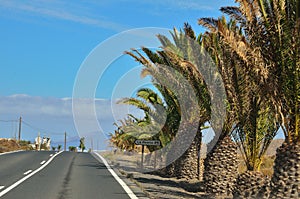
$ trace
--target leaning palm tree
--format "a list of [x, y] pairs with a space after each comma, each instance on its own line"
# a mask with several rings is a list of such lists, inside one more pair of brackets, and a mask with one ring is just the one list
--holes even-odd
[[[143, 75], [150, 75], [153, 77], [153, 81], [159, 84], [166, 91], [177, 95], [177, 97], [165, 98], [168, 105], [168, 109], [172, 110], [176, 110], [175, 113], [180, 113], [180, 120], [173, 120], [176, 124], [181, 123], [182, 128], [177, 131], [175, 138], [170, 147], [169, 145], [170, 150], [167, 156], [167, 162], [171, 164], [167, 168], [167, 172], [171, 175], [176, 174], [176, 177], [184, 177], [191, 178], [198, 177], [198, 166], [197, 161], [199, 154], [201, 139], [201, 134], [199, 126], [201, 126], [208, 120], [209, 112], [206, 107], [210, 104], [209, 96], [201, 76], [194, 65], [181, 55], [187, 54], [187, 49], [180, 48], [181, 45], [191, 40], [193, 31], [178, 34], [177, 30], [174, 30], [173, 38], [175, 45], [165, 37], [159, 34], [159, 38], [163, 46], [161, 51], [152, 52], [152, 51], [146, 48], [142, 48], [143, 52], [147, 55], [148, 58], [144, 57], [139, 51], [126, 52], [145, 66], [144, 70], [142, 72]], [[177, 150], [182, 146], [187, 146], [187, 150], [183, 151]], [[180, 157], [177, 160], [173, 157]], [[181, 100], [177, 98], [181, 95]]]
[[[204, 179], [206, 191], [211, 193], [222, 194], [231, 194], [236, 177], [237, 163], [236, 147], [230, 138], [229, 135], [231, 131], [232, 121], [233, 121], [230, 112], [226, 114], [222, 111], [218, 112], [217, 113], [216, 108], [211, 116], [211, 120], [215, 118], [223, 118], [225, 114], [226, 119], [223, 126], [218, 120], [213, 121], [215, 122], [212, 126], [216, 134], [219, 133], [219, 136], [216, 135], [212, 141], [208, 145], [208, 150], [209, 152], [204, 162]], [[182, 45], [185, 53], [184, 56], [189, 58], [189, 59], [196, 67], [203, 77], [205, 76], [206, 85], [211, 94], [210, 98], [213, 102], [219, 99], [217, 103], [219, 106], [217, 109], [222, 110], [222, 106], [224, 106], [224, 98], [225, 92], [222, 90], [223, 84], [217, 86], [218, 88], [214, 94], [208, 86], [212, 85], [212, 82], [216, 82], [221, 80], [220, 76], [212, 69], [219, 63], [213, 62], [217, 56], [212, 56], [213, 60], [210, 59], [211, 55], [204, 52], [205, 50], [211, 53], [206, 47], [206, 36], [201, 35], [197, 38], [199, 43], [191, 42], [192, 48], [187, 48], [186, 45]], [[192, 53], [192, 57], [188, 55]], [[213, 74], [213, 77], [209, 76]], [[217, 47], [215, 50], [218, 51]]]
[[[188, 91], [185, 96], [181, 93], [191, 89], [182, 86], [187, 84], [181, 84], [180, 79], [180, 74], [174, 70], [173, 71], [169, 68], [162, 64], [160, 65], [151, 63], [151, 61], [147, 59], [137, 51], [133, 51], [136, 53], [130, 52], [127, 53], [133, 56], [147, 66], [143, 71], [142, 74], [145, 75], [151, 74], [155, 79], [156, 83], [155, 84], [160, 86], [167, 105], [167, 115], [166, 122], [162, 129], [162, 133], [165, 135], [169, 135], [168, 144], [164, 146], [165, 149], [169, 148], [166, 161], [167, 161], [167, 165], [166, 172], [168, 176], [175, 176], [181, 178], [193, 178], [197, 177], [197, 161], [189, 160], [188, 157], [190, 156], [188, 152], [184, 154], [185, 150], [175, 150], [181, 147], [188, 148], [192, 141], [193, 141], [193, 137], [197, 139], [201, 138], [200, 134], [194, 135], [191, 139], [184, 140], [177, 134], [183, 134], [192, 136], [194, 127], [193, 125], [197, 126], [199, 124], [192, 124], [190, 119], [191, 115], [196, 109], [193, 110], [193, 102], [179, 101], [175, 94], [180, 95], [182, 99], [189, 96]], [[170, 64], [170, 60], [164, 53], [160, 52], [160, 57], [163, 54], [166, 64]], [[195, 152], [193, 158], [197, 158], [199, 150], [192, 148], [195, 150], [189, 150]], [[190, 166], [196, 165], [196, 167], [189, 174], [184, 172], [190, 170]], [[185, 122], [179, 130], [179, 124], [183, 121], [187, 121], [187, 124]], [[149, 54], [152, 53], [147, 48], [142, 49]], [[199, 141], [196, 141], [193, 146], [199, 145]], [[181, 90], [182, 92], [178, 94], [178, 90]], [[195, 114], [191, 116], [195, 118]], [[175, 160], [179, 157], [182, 157], [177, 160]], [[167, 82], [165, 78], [167, 75]], [[154, 56], [153, 52], [152, 59]], [[185, 143], [180, 143], [183, 141]], [[147, 63], [144, 61], [147, 60]], [[174, 74], [176, 77], [175, 79]]]
[[[130, 124], [123, 125], [121, 128], [122, 131], [128, 134], [140, 134], [135, 139], [159, 139], [162, 145], [166, 144], [167, 139], [161, 130], [166, 120], [166, 109], [160, 96], [150, 88], [142, 88], [138, 90], [136, 98], [123, 98], [118, 102], [121, 103], [131, 105], [143, 110], [145, 117], [141, 120], [139, 120], [132, 115], [128, 115], [136, 120]], [[147, 146], [150, 152], [154, 151], [158, 148], [155, 146]]]

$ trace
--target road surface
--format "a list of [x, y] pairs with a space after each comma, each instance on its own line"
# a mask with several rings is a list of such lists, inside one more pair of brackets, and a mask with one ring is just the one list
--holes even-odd
[[[96, 198], [111, 199], [128, 199], [130, 197], [125, 190], [120, 184], [112, 175], [103, 162], [95, 158], [89, 153], [62, 152], [58, 153], [50, 151], [43, 151], [39, 152], [33, 151], [23, 151], [19, 152], [1, 155], [0, 156], [0, 198], [7, 199], [70, 199], [92, 199]], [[134, 194], [130, 198], [136, 198]]]

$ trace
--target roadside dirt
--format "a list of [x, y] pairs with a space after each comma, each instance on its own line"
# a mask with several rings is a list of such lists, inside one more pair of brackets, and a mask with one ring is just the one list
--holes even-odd
[[203, 186], [202, 181], [198, 180], [190, 180], [171, 178], [165, 178], [158, 175], [143, 173], [139, 172], [137, 168], [137, 162], [136, 158], [130, 155], [125, 155], [121, 153], [114, 154], [113, 152], [101, 152], [100, 154], [116, 169], [118, 169], [121, 174], [132, 181], [139, 187], [140, 187], [147, 196], [152, 199], [197, 199], [212, 198], [207, 195], [203, 190]]

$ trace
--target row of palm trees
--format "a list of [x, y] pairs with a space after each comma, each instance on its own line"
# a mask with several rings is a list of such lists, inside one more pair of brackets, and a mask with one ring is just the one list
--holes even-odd
[[[216, 135], [208, 146], [209, 152], [205, 160], [203, 178], [206, 192], [214, 194], [224, 194], [237, 196], [283, 198], [300, 198], [300, 192], [300, 103], [300, 4], [298, 0], [237, 0], [238, 5], [233, 7], [222, 7], [221, 11], [228, 17], [223, 16], [216, 19], [212, 18], [202, 18], [198, 20], [198, 24], [208, 29], [197, 37], [189, 25], [185, 24], [184, 29], [179, 31], [175, 30], [171, 33], [173, 41], [162, 35], [157, 36], [162, 45], [160, 50], [152, 51], [147, 48], [142, 48], [142, 52], [133, 50], [126, 53], [145, 66], [142, 72], [142, 76], [151, 75], [155, 89], [142, 89], [137, 92], [137, 98], [122, 99], [122, 103], [133, 105], [144, 111], [146, 116], [142, 119], [138, 119], [131, 115], [120, 125], [110, 140], [118, 146], [121, 141], [124, 147], [132, 146], [135, 138], [152, 139], [160, 139], [163, 147], [168, 146], [172, 139], [201, 135], [182, 131], [180, 125], [187, 126], [191, 124], [198, 124], [201, 130], [208, 122], [214, 130]], [[280, 128], [284, 131], [285, 140], [282, 146], [277, 149], [273, 177], [268, 181], [259, 172], [263, 157], [268, 147]], [[237, 157], [236, 146], [240, 149], [244, 161], [247, 167], [246, 173], [238, 176], [237, 169]], [[172, 174], [172, 170], [168, 169], [168, 174]], [[182, 157], [190, 157], [181, 153]], [[159, 149], [154, 147], [150, 151]], [[253, 184], [253, 180], [260, 181]], [[199, 143], [187, 142], [194, 144], [199, 145]]]

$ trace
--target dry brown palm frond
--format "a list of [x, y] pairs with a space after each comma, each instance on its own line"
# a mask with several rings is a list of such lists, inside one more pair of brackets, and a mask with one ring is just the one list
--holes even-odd
[[147, 76], [151, 76], [151, 70], [148, 69], [150, 68], [143, 68], [140, 74], [141, 79], [142, 78], [145, 78]]
[[236, 20], [240, 23], [242, 24], [246, 24], [246, 19], [243, 14], [239, 8], [240, 7], [232, 6], [229, 6], [225, 7], [221, 7], [220, 11], [228, 15], [232, 18]]
[[128, 55], [129, 55], [135, 59], [135, 61], [139, 62], [144, 65], [147, 65], [149, 62], [146, 58], [139, 53], [138, 50], [134, 49], [131, 50], [133, 51], [125, 51], [124, 53]]
[[198, 24], [207, 28], [208, 29], [210, 30], [208, 31], [215, 32], [217, 31], [217, 25], [218, 21], [216, 19], [212, 18], [200, 18], [202, 19], [198, 19]]

